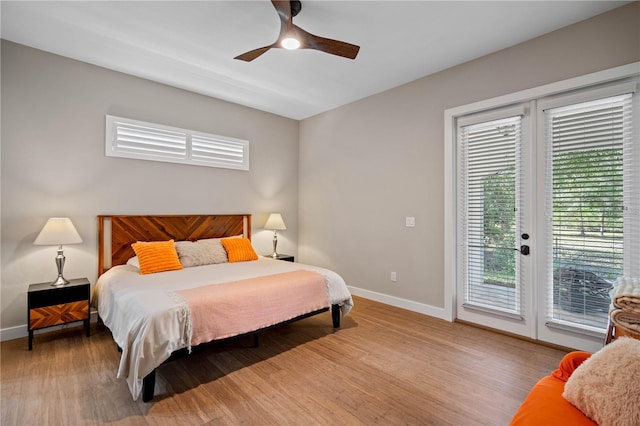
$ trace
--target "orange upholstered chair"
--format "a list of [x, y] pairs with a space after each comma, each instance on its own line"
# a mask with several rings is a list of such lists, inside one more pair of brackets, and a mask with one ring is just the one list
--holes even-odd
[[574, 351], [565, 355], [558, 368], [552, 374], [541, 379], [532, 389], [511, 421], [511, 426], [569, 425], [576, 426], [584, 425], [597, 426], [594, 422], [566, 400], [562, 396], [565, 384], [573, 372], [580, 364], [592, 355], [586, 352]]

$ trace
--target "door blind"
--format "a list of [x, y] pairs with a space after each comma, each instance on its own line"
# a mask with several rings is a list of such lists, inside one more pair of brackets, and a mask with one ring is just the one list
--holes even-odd
[[518, 229], [518, 212], [520, 203], [519, 176], [520, 171], [521, 115], [508, 118], [459, 127], [459, 134], [461, 161], [459, 181], [460, 230], [458, 245], [460, 252], [461, 277], [464, 281], [464, 307], [501, 312], [517, 316], [520, 314], [522, 293], [518, 279], [519, 263], [515, 248]]
[[[546, 207], [551, 246], [548, 276], [547, 321], [588, 329], [605, 330], [608, 320], [609, 292], [615, 279], [624, 274], [625, 244], [625, 203], [625, 181], [632, 175], [624, 170], [629, 164], [629, 152], [631, 148], [632, 96], [629, 94], [545, 110], [545, 117], [547, 164], [546, 171]], [[631, 198], [631, 191], [627, 190], [627, 198]]]

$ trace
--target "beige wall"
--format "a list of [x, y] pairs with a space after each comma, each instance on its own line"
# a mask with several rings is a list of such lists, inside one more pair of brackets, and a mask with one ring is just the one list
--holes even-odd
[[[299, 194], [299, 261], [332, 268], [343, 275], [348, 284], [363, 290], [355, 292], [438, 315], [444, 304], [444, 141], [444, 110], [450, 108], [590, 73], [640, 60], [640, 3], [635, 3], [526, 42], [303, 121], [300, 128]], [[406, 216], [416, 217], [416, 228], [405, 228]], [[397, 283], [390, 282], [390, 271], [397, 271]]]
[[[260, 254], [270, 253], [272, 233], [261, 229], [269, 211], [281, 211], [288, 229], [280, 233], [279, 252], [296, 254], [297, 243], [298, 173], [298, 121], [285, 118], [119, 73], [8, 42], [2, 41], [1, 217], [2, 221], [1, 328], [13, 332], [25, 332], [27, 284], [55, 279], [55, 247], [32, 246], [33, 241], [49, 216], [70, 216], [84, 240], [83, 244], [65, 247], [65, 277], [87, 276], [94, 284], [97, 272], [96, 214], [168, 213], [252, 213], [254, 244]], [[106, 157], [104, 156], [105, 114], [125, 117], [250, 140], [250, 172]]]

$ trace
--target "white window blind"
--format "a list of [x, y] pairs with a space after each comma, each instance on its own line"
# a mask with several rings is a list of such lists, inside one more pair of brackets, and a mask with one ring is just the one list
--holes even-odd
[[209, 164], [234, 165], [238, 168], [242, 168], [245, 161], [245, 145], [236, 141], [226, 140], [219, 137], [208, 136], [199, 134], [200, 135], [192, 135], [191, 140], [191, 157], [194, 162], [201, 162]]
[[[608, 319], [609, 291], [616, 278], [630, 272], [629, 258], [638, 239], [637, 231], [632, 231], [631, 218], [624, 219], [638, 206], [638, 190], [633, 188], [632, 95], [628, 94], [545, 110], [546, 148], [546, 194], [547, 228], [552, 246], [548, 254], [552, 258], [549, 264], [547, 321], [601, 332], [606, 328]], [[625, 246], [631, 232], [635, 232], [634, 242], [629, 247]], [[625, 256], [628, 268], [625, 272]]]
[[459, 183], [460, 228], [459, 241], [461, 276], [464, 281], [464, 307], [500, 312], [518, 316], [521, 310], [523, 293], [519, 287], [520, 280], [516, 279], [519, 269], [516, 248], [520, 199], [519, 183], [522, 116], [505, 118], [459, 127], [460, 154]]
[[187, 164], [243, 170], [249, 170], [249, 141], [209, 134], [201, 133], [183, 129], [107, 115], [106, 122], [105, 155], [109, 156]]

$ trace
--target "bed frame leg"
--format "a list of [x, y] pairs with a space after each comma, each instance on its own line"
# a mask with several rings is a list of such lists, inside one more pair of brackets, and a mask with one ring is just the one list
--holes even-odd
[[154, 392], [156, 377], [156, 373], [155, 369], [146, 376], [143, 380], [142, 396], [143, 402], [148, 402], [152, 400], [154, 396]]
[[339, 305], [335, 304], [333, 304], [331, 310], [332, 320], [333, 324], [333, 328], [340, 328], [340, 309]]

